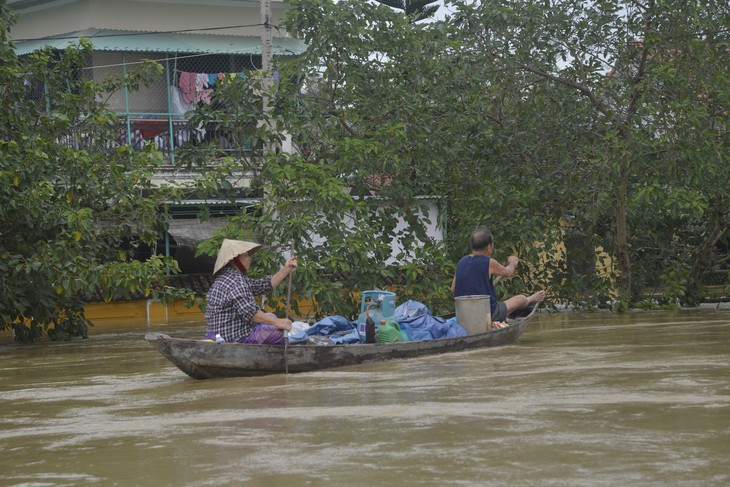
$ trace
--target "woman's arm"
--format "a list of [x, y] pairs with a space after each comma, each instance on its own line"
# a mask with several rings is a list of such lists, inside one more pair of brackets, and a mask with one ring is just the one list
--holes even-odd
[[295, 256], [288, 259], [285, 264], [276, 274], [272, 275], [271, 282], [273, 288], [275, 288], [292, 272], [297, 269], [297, 257]]
[[279, 329], [286, 330], [291, 330], [292, 320], [285, 318], [278, 318], [267, 313], [259, 309], [253, 316], [252, 319], [253, 323], [260, 324], [267, 324], [272, 325]]

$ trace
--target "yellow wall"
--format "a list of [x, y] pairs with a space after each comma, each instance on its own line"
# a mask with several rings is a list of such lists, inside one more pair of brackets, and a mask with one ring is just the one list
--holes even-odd
[[[596, 263], [596, 274], [602, 278], [609, 278], [612, 284], [614, 297], [618, 295], [615, 289], [615, 283], [612, 274], [616, 273], [615, 263], [612, 255], [605, 251], [602, 246], [595, 247]], [[552, 261], [565, 261], [567, 257], [567, 252], [564, 242], [555, 244], [550, 248], [546, 248], [541, 252], [540, 261], [537, 265], [538, 270], [546, 263]], [[564, 228], [570, 224], [564, 220], [560, 220], [560, 230], [563, 235], [565, 233]], [[549, 272], [545, 271], [541, 271], [547, 279], [551, 277]], [[535, 247], [543, 247], [543, 243], [535, 242]]]
[[108, 320], [124, 320], [135, 319], [144, 322], [148, 320], [158, 322], [185, 318], [190, 319], [203, 318], [203, 314], [197, 305], [187, 309], [183, 301], [175, 301], [166, 305], [158, 301], [149, 300], [137, 300], [135, 301], [118, 302], [88, 303], [85, 307], [86, 317], [95, 324]]

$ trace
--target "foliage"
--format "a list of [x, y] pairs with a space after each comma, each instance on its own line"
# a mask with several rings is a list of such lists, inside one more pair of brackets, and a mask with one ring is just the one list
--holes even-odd
[[[321, 313], [352, 313], [360, 290], [391, 285], [442, 309], [450, 308], [449, 286], [455, 262], [467, 250], [467, 236], [476, 226], [489, 226], [496, 235], [498, 260], [514, 252], [522, 259], [519, 276], [503, 285], [507, 295], [547, 287], [553, 301], [624, 309], [644, 291], [664, 290], [671, 298], [687, 299], [704, 271], [723, 262], [714, 245], [727, 234], [727, 133], [720, 115], [727, 111], [727, 32], [718, 28], [725, 6], [713, 2], [705, 12], [681, 2], [635, 4], [609, 0], [588, 3], [568, 0], [547, 4], [528, 1], [450, 2], [457, 12], [445, 21], [415, 25], [409, 18], [380, 5], [356, 1], [294, 0], [285, 27], [310, 45], [306, 53], [291, 63], [280, 62], [281, 81], [274, 94], [274, 133], [250, 122], [245, 129], [231, 115], [226, 126], [266, 144], [281, 143], [283, 131], [291, 134], [298, 155], [270, 154], [263, 165], [254, 167], [255, 187], [265, 197], [259, 206], [231, 221], [224, 235], [249, 234], [261, 239], [275, 252], [259, 257], [260, 272], [273, 271], [280, 262], [272, 256], [294, 242], [303, 264], [294, 282], [302, 296], [317, 298]], [[429, 222], [419, 209], [423, 195], [439, 199], [448, 230], [443, 243], [430, 241], [422, 231]], [[225, 177], [212, 175], [211, 190], [225, 191]], [[250, 167], [231, 159], [226, 176]], [[400, 230], [397, 221], [408, 221], [409, 231]], [[404, 252], [393, 261], [394, 244]], [[565, 245], [567, 258], [557, 250]]]
[[[259, 124], [257, 133], [237, 122], [241, 118], [232, 113], [235, 94], [219, 89], [214, 95], [222, 113], [218, 128], [241, 137], [257, 137], [265, 147], [282, 143], [281, 132], [291, 133], [298, 154], [269, 151], [264, 164], [252, 168], [245, 160], [232, 161], [227, 173], [209, 170], [208, 194], [228, 194], [223, 182], [230, 174], [247, 171], [254, 176], [253, 186], [263, 197], [257, 206], [231, 219], [219, 236], [199, 249], [213, 256], [222, 237], [242, 238], [254, 236], [265, 244], [265, 250], [257, 253], [252, 273], [274, 272], [281, 264], [279, 255], [293, 242], [301, 263], [293, 281], [296, 294], [305, 299], [316, 298], [318, 316], [334, 314], [354, 316], [363, 290], [388, 288], [406, 291], [426, 302], [438, 304], [434, 297], [448, 295], [448, 273], [454, 271], [442, 245], [428, 237], [425, 227], [434, 224], [426, 209], [427, 201], [418, 197], [437, 194], [432, 189], [441, 166], [433, 149], [439, 134], [425, 135], [421, 127], [429, 127], [433, 113], [419, 108], [429, 97], [421, 89], [428, 89], [427, 72], [412, 78], [406, 74], [433, 56], [432, 43], [422, 43], [418, 29], [403, 16], [387, 8], [361, 2], [339, 6], [329, 2], [301, 2], [287, 29], [296, 31], [312, 46], [306, 55], [289, 63], [279, 63], [280, 81], [274, 94], [274, 132], [265, 134], [266, 124]], [[284, 291], [280, 289], [268, 302], [281, 308]], [[370, 23], [370, 29], [357, 28], [362, 37], [352, 36], [353, 26], [363, 25], [365, 19]], [[436, 72], [442, 68], [435, 59], [428, 64]], [[416, 60], [409, 54], [419, 48], [423, 56]]]
[[[250, 273], [261, 276], [273, 273], [282, 265], [281, 254], [290, 250], [292, 244], [300, 259], [299, 268], [293, 278], [293, 292], [300, 300], [313, 300], [316, 306], [314, 313], [319, 317], [335, 314], [353, 317], [359, 306], [360, 292], [370, 289], [406, 289], [425, 300], [424, 294], [432, 291], [433, 282], [426, 273], [432, 273], [436, 263], [443, 263], [443, 256], [431, 256], [424, 262], [424, 253], [431, 251], [433, 244], [420, 248], [412, 233], [397, 229], [403, 209], [393, 208], [376, 198], [361, 198], [349, 194], [342, 179], [335, 172], [334, 166], [308, 162], [300, 156], [283, 153], [270, 157], [264, 167], [264, 198], [254, 210], [230, 218], [218, 237], [200, 246], [200, 251], [212, 255], [216, 253], [222, 238], [255, 239], [264, 242], [264, 249], [256, 254]], [[284, 311], [285, 289], [279, 288], [266, 302], [280, 313]], [[409, 263], [400, 266], [390, 261], [393, 245], [405, 249], [396, 257], [403, 260], [409, 255]], [[414, 271], [413, 266], [419, 260], [425, 265]], [[293, 310], [298, 313], [297, 303], [293, 302]], [[417, 207], [410, 207], [408, 211], [417, 212]]]
[[[696, 302], [696, 292], [703, 273], [722, 261], [717, 245], [729, 229], [728, 182], [730, 167], [727, 163], [728, 59], [727, 2], [632, 2], [604, 0], [589, 3], [570, 0], [546, 3], [507, 0], [478, 3], [455, 1], [458, 12], [450, 21], [459, 27], [455, 35], [494, 71], [504, 73], [505, 86], [524, 86], [514, 92], [527, 104], [524, 111], [506, 112], [514, 116], [511, 137], [500, 136], [509, 149], [504, 154], [519, 154], [529, 147], [528, 161], [514, 164], [533, 166], [546, 188], [565, 197], [541, 196], [551, 217], [571, 218], [571, 225], [594, 244], [600, 244], [617, 258], [616, 278], [623, 299], [636, 300], [648, 287], [659, 286], [689, 302]], [[677, 277], [686, 273], [663, 272], [667, 266], [690, 269], [686, 279]], [[539, 209], [523, 199], [508, 202]], [[511, 101], [511, 108], [520, 107], [520, 101]]]
[[[111, 143], [118, 119], [105, 106], [102, 97], [126, 84], [132, 88], [159, 73], [159, 65], [149, 64], [123, 78], [95, 82], [84, 75], [84, 67], [92, 49], [86, 42], [61, 52], [44, 50], [20, 59], [16, 57], [6, 30], [12, 23], [5, 2], [0, 7], [1, 26], [0, 31], [0, 98], [0, 217], [4, 223], [0, 236], [0, 328], [13, 327], [17, 341], [35, 341], [46, 329], [52, 339], [67, 339], [86, 335], [89, 323], [83, 312], [82, 300], [102, 288], [105, 299], [127, 296], [140, 290], [147, 290], [164, 278], [164, 272], [177, 269], [175, 261], [154, 258], [143, 263], [133, 261], [134, 248], [141, 243], [153, 244], [164, 227], [159, 200], [140, 196], [142, 191], [152, 187], [151, 176], [161, 162], [161, 156], [151, 148], [135, 153]], [[30, 100], [29, 91], [46, 86], [66, 86], [66, 91], [47, 91], [37, 104]], [[171, 197], [161, 190], [157, 195], [161, 200]]]

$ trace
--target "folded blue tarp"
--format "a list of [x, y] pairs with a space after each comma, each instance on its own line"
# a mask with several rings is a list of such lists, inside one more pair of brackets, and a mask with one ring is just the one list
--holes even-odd
[[463, 327], [456, 322], [455, 318], [447, 319], [433, 316], [427, 306], [422, 303], [413, 300], [409, 300], [396, 308], [394, 312], [394, 316], [401, 328], [406, 330], [411, 340], [415, 341], [466, 336], [467, 332]]

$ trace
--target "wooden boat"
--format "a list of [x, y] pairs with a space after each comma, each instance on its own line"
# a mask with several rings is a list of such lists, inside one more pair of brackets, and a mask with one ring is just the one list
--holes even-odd
[[488, 332], [461, 337], [418, 341], [367, 344], [327, 345], [317, 344], [291, 345], [287, 347], [255, 344], [219, 343], [208, 341], [174, 338], [162, 333], [152, 332], [146, 334], [145, 339], [165, 357], [186, 374], [197, 379], [254, 376], [285, 373], [299, 373], [379, 361], [409, 358], [514, 344], [526, 329], [537, 307], [533, 307], [526, 316], [508, 319], [509, 326]]

